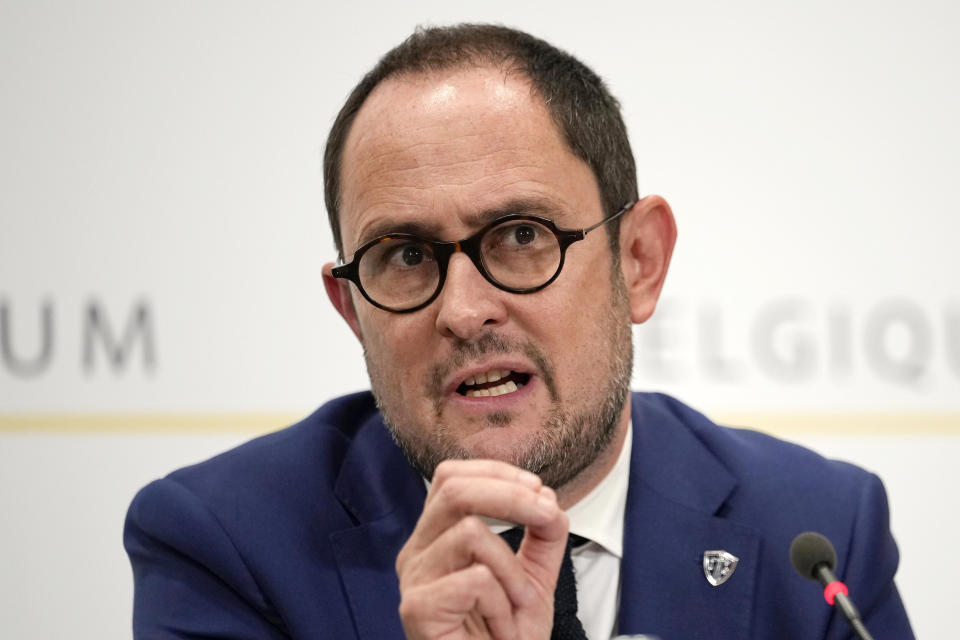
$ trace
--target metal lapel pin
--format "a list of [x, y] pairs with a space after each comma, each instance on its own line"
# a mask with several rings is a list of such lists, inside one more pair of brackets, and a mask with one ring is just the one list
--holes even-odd
[[715, 587], [720, 585], [727, 581], [733, 574], [739, 562], [739, 558], [724, 550], [708, 550], [703, 553], [703, 559], [702, 564], [705, 577], [710, 584]]

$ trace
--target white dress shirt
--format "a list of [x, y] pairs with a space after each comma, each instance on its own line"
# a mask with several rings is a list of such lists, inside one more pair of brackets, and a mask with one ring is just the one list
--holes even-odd
[[571, 533], [588, 538], [590, 542], [574, 549], [572, 555], [578, 594], [578, 614], [589, 640], [609, 640], [617, 635], [618, 608], [620, 596], [620, 572], [623, 549], [624, 517], [629, 478], [632, 438], [632, 427], [629, 423], [623, 447], [614, 466], [605, 478], [586, 496], [567, 510]]

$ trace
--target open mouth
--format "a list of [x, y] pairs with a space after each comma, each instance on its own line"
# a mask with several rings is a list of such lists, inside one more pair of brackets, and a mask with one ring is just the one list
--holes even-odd
[[498, 396], [515, 392], [529, 382], [531, 374], [521, 373], [504, 369], [495, 369], [480, 373], [469, 377], [457, 387], [457, 393], [469, 397], [483, 397]]

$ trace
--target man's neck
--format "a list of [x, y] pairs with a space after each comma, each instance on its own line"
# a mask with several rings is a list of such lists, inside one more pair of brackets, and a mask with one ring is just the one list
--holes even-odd
[[631, 403], [629, 395], [623, 409], [614, 434], [608, 446], [598, 455], [594, 461], [580, 472], [574, 479], [557, 489], [558, 503], [562, 509], [567, 510], [586, 496], [609, 474], [616, 462], [624, 444], [631, 415]]

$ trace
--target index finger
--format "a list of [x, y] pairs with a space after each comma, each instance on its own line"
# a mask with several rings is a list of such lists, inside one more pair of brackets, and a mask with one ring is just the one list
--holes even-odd
[[436, 467], [426, 500], [428, 503], [436, 494], [438, 489], [448, 480], [455, 477], [493, 478], [515, 483], [536, 491], [542, 487], [542, 480], [535, 474], [508, 463], [490, 459], [475, 459], [463, 460], [453, 459], [443, 461]]
[[453, 476], [431, 489], [432, 497], [426, 504], [408, 543], [419, 549], [426, 547], [441, 534], [465, 517], [471, 515], [492, 517], [512, 523], [530, 526], [547, 526], [562, 513], [557, 503], [555, 494], [543, 486], [535, 490], [512, 481], [489, 477], [471, 476]]

